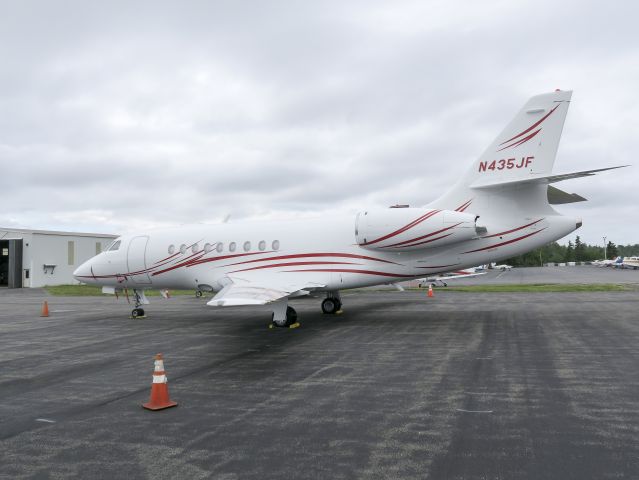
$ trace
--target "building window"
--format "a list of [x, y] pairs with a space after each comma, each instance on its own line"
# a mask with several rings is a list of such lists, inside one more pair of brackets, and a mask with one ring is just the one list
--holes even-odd
[[280, 246], [280, 241], [278, 240], [274, 240], [272, 243], [272, 250], [276, 251], [279, 250]]
[[218, 242], [217, 246], [216, 248], [217, 252], [221, 253], [223, 250], [224, 246], [222, 242]]
[[250, 251], [251, 247], [251, 242], [249, 241], [245, 241], [243, 247], [244, 251], [246, 252]]
[[210, 243], [206, 243], [204, 246], [204, 251], [207, 253], [211, 252], [213, 248], [213, 247]]
[[68, 241], [68, 265], [74, 265], [75, 261], [75, 245], [74, 241]]
[[234, 252], [236, 249], [236, 244], [235, 242], [231, 242], [229, 245], [229, 250], [230, 252]]
[[9, 254], [9, 249], [7, 248], [2, 248], [2, 256], [8, 256]]
[[102, 246], [101, 242], [96, 242], [95, 249], [96, 256], [102, 252]]
[[168, 251], [169, 255], [173, 255], [175, 252], [175, 245], [171, 244], [168, 248]]
[[261, 240], [258, 245], [258, 249], [261, 251], [264, 251], [266, 247], [266, 242], [263, 240]]

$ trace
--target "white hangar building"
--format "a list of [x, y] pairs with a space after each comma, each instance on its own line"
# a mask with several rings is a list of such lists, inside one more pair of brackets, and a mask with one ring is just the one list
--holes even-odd
[[117, 236], [108, 234], [84, 233], [4, 228], [0, 227], [0, 287], [18, 288], [25, 287], [42, 287], [48, 285], [77, 284], [72, 274], [75, 269], [86, 260], [102, 252]]

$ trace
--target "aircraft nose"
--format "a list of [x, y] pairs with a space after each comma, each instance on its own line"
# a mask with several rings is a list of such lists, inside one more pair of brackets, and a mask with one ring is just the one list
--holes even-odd
[[73, 277], [78, 281], [86, 283], [92, 278], [91, 269], [91, 260], [88, 260], [79, 266], [73, 273]]

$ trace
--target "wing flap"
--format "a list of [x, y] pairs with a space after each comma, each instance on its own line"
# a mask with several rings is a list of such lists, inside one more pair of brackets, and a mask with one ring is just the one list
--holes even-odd
[[230, 282], [207, 303], [207, 305], [220, 307], [235, 306], [263, 305], [274, 302], [285, 297], [299, 296], [308, 295], [311, 290], [325, 287], [325, 285], [315, 283], [293, 284], [287, 284], [277, 285], [270, 282], [258, 282], [247, 279], [229, 278]]

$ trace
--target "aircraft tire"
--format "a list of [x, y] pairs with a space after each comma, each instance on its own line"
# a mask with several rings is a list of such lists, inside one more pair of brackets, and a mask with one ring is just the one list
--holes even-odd
[[340, 309], [341, 305], [341, 304], [338, 300], [331, 298], [327, 298], [322, 301], [321, 307], [324, 314], [334, 314]]
[[297, 313], [295, 309], [289, 306], [287, 306], [286, 315], [286, 320], [285, 327], [289, 327], [294, 324], [297, 323]]
[[274, 313], [272, 317], [271, 325], [282, 328], [287, 328], [297, 323], [297, 319], [298, 319], [296, 310], [289, 306], [287, 306], [286, 315], [286, 319], [282, 322], [278, 322], [274, 320]]
[[143, 317], [145, 312], [144, 311], [142, 308], [136, 308], [132, 310], [132, 312], [131, 316], [134, 318]]

